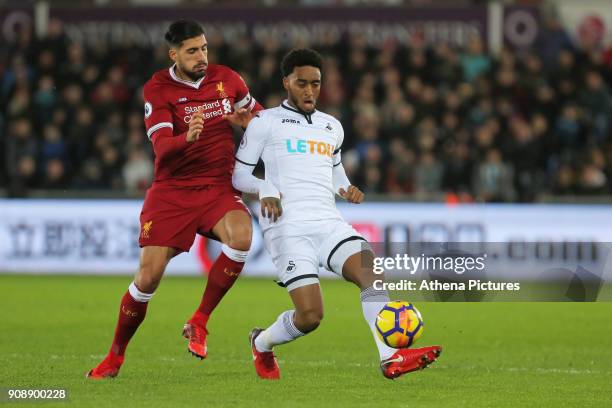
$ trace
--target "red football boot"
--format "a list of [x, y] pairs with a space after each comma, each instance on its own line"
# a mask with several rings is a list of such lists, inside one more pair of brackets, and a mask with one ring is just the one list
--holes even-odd
[[202, 359], [206, 358], [207, 354], [206, 335], [207, 337], [208, 332], [205, 328], [192, 322], [189, 322], [184, 325], [183, 330], [183, 337], [189, 339], [188, 350], [192, 355], [198, 358]]
[[120, 368], [124, 361], [124, 356], [117, 355], [110, 352], [103, 361], [90, 371], [86, 374], [86, 378], [92, 379], [96, 379], [113, 378], [117, 376], [119, 372]]
[[257, 373], [260, 378], [267, 379], [276, 380], [280, 378], [280, 370], [275, 356], [273, 352], [261, 352], [256, 349], [255, 344], [255, 338], [264, 330], [260, 328], [256, 328], [251, 331], [249, 336], [255, 368]]
[[381, 362], [380, 367], [383, 375], [389, 379], [394, 379], [404, 374], [426, 368], [429, 364], [434, 363], [441, 353], [442, 349], [440, 346], [429, 346], [427, 347], [412, 349], [399, 349], [389, 358]]

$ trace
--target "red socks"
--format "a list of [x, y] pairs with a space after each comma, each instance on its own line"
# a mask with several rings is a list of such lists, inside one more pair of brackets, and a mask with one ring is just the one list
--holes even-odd
[[[227, 292], [233, 285], [243, 268], [248, 252], [233, 249], [223, 244], [222, 252], [211, 268], [205, 290], [200, 304], [190, 321], [205, 328], [209, 317], [212, 312]], [[119, 364], [123, 363], [123, 357], [129, 342], [144, 319], [149, 301], [153, 295], [141, 292], [133, 282], [121, 300], [119, 316], [112, 345], [108, 356]]]
[[123, 356], [130, 340], [145, 317], [148, 303], [153, 294], [147, 294], [139, 291], [133, 282], [127, 291], [124, 295], [121, 301], [119, 316], [113, 341], [110, 352], [116, 355]]
[[206, 287], [200, 304], [190, 321], [199, 325], [205, 328], [209, 317], [212, 312], [237, 279], [244, 265], [248, 252], [234, 249], [226, 245], [222, 245], [222, 252], [212, 266], [208, 276]]

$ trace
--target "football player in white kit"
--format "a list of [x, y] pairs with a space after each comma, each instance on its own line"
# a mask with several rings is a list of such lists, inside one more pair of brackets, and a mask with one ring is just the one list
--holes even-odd
[[[264, 330], [256, 328], [249, 335], [257, 374], [262, 378], [277, 379], [281, 376], [278, 365], [272, 350], [274, 346], [290, 342], [318, 328], [323, 315], [323, 306], [318, 277], [319, 266], [324, 267], [360, 287], [363, 313], [375, 339], [380, 355], [382, 374], [388, 378], [395, 378], [405, 373], [421, 369], [436, 360], [442, 349], [438, 346], [398, 350], [388, 347], [378, 338], [374, 324], [378, 313], [389, 300], [388, 292], [374, 289], [373, 282], [381, 277], [373, 273], [373, 254], [366, 240], [343, 220], [335, 205], [335, 193], [351, 203], [361, 203], [365, 195], [356, 187], [351, 185], [342, 166], [340, 152], [344, 137], [342, 125], [333, 117], [315, 109], [320, 90], [322, 59], [316, 51], [309, 49], [295, 49], [285, 56], [281, 65], [284, 86], [289, 96], [280, 106], [259, 112], [248, 125], [237, 153], [233, 179], [234, 187], [244, 192], [258, 194], [261, 201], [260, 223], [263, 230], [265, 244], [279, 273], [279, 284], [287, 289], [296, 309], [283, 312], [273, 324]], [[254, 177], [252, 172], [261, 157], [265, 165], [265, 180]]]

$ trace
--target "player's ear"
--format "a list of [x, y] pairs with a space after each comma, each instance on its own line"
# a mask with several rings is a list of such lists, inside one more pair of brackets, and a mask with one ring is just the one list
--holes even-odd
[[288, 91], [289, 89], [289, 78], [287, 77], [283, 77], [283, 85], [284, 89]]
[[174, 62], [176, 62], [177, 52], [177, 51], [174, 47], [170, 47], [169, 49], [169, 53], [168, 54], [170, 59]]

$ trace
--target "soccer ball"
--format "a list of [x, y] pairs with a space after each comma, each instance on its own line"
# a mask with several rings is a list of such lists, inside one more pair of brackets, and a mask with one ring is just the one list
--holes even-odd
[[382, 308], [377, 317], [375, 324], [378, 336], [384, 343], [393, 348], [406, 348], [411, 346], [422, 335], [423, 329], [423, 321], [420, 313], [412, 303], [404, 301], [391, 301]]

